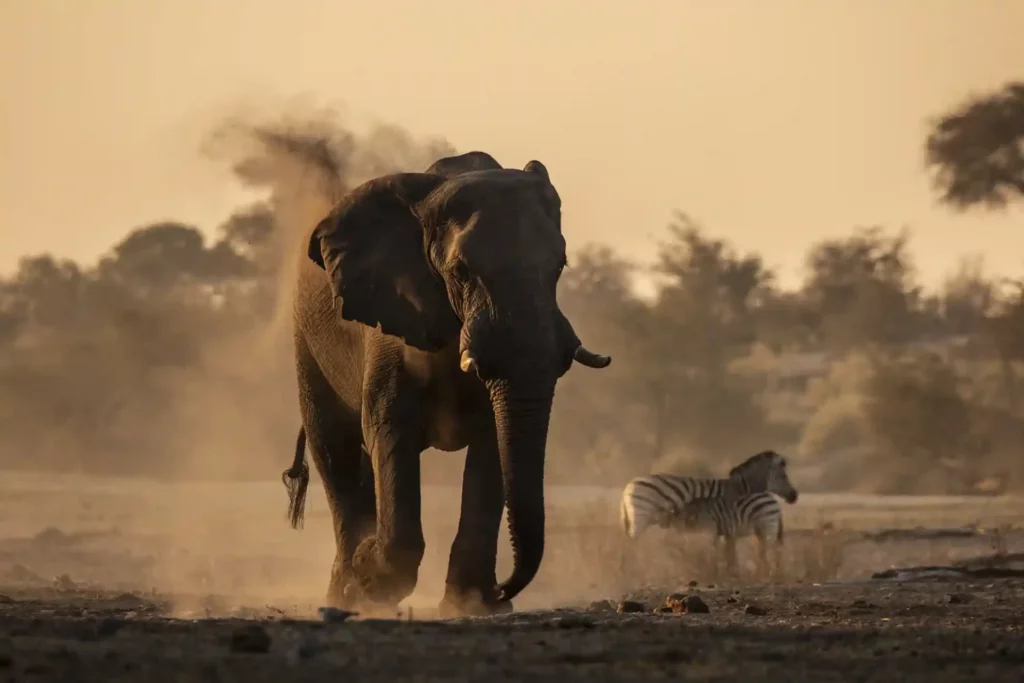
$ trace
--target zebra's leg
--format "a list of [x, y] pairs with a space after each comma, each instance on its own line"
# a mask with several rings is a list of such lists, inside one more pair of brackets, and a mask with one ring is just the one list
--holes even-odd
[[776, 537], [773, 545], [773, 580], [777, 582], [781, 581], [783, 576], [783, 551], [784, 547], [783, 524], [781, 515], [778, 522], [778, 527]]
[[737, 574], [736, 565], [737, 565], [736, 550], [736, 541], [734, 535], [725, 535], [725, 550], [727, 571], [731, 577], [736, 578]]
[[756, 536], [758, 550], [757, 563], [757, 576], [759, 581], [764, 581], [770, 578], [770, 570], [768, 566], [767, 549], [767, 540], [763, 533], [757, 533]]
[[773, 555], [772, 562], [772, 574], [771, 574], [773, 582], [779, 582], [782, 580], [783, 572], [783, 545], [781, 539], [772, 544], [772, 551]]
[[716, 533], [713, 537], [712, 544], [712, 575], [714, 580], [719, 580], [720, 565], [719, 556], [721, 551], [721, 547], [720, 543], [721, 539], [720, 535]]

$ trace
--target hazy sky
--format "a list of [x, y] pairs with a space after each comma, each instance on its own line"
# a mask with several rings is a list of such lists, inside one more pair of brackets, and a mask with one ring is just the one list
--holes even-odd
[[1024, 2], [1017, 0], [763, 0], [629, 2], [568, 0], [351, 2], [347, 0], [0, 0], [1, 137], [0, 272], [10, 272], [21, 254], [46, 250], [91, 261], [133, 226], [168, 217], [212, 228], [241, 198], [226, 171], [198, 158], [195, 141], [220, 110], [241, 100], [270, 101], [302, 95], [316, 103], [344, 102], [353, 114], [401, 124], [417, 134], [446, 136], [459, 150], [485, 149], [509, 167], [537, 158], [546, 164], [563, 199], [564, 227], [572, 249], [591, 239], [607, 242], [636, 259], [649, 259], [674, 208], [685, 209], [714, 232], [745, 249], [759, 250], [788, 282], [797, 275], [810, 241], [847, 232], [856, 224], [909, 225], [923, 276], [933, 282], [966, 253], [983, 252], [996, 272], [1024, 272], [1024, 213], [955, 215], [936, 204], [921, 162], [927, 120], [970, 95], [1024, 76]]

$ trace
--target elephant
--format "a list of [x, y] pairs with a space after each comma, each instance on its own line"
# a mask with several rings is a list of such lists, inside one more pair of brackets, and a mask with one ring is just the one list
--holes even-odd
[[[428, 448], [451, 452], [467, 448], [458, 529], [451, 547], [441, 615], [482, 615], [512, 611], [512, 599], [528, 586], [541, 566], [545, 537], [544, 463], [548, 427], [556, 383], [575, 362], [591, 368], [607, 368], [612, 358], [587, 350], [556, 302], [556, 287], [566, 262], [566, 243], [561, 230], [561, 201], [544, 165], [535, 159], [520, 169], [505, 168], [483, 151], [436, 160], [425, 172], [394, 173], [373, 179], [350, 191], [308, 235], [299, 264], [293, 303], [295, 354], [301, 422], [293, 466], [284, 473], [292, 527], [301, 525], [309, 471], [304, 459], [305, 445], [322, 479], [333, 522], [336, 551], [326, 598], [336, 607], [394, 606], [414, 591], [425, 545], [421, 521], [420, 453]], [[513, 558], [512, 574], [500, 585], [496, 578], [497, 541], [502, 513], [506, 508]]]

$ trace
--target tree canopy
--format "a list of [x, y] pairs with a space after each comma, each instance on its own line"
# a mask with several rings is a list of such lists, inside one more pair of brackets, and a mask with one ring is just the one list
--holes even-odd
[[1002, 207], [1024, 195], [1024, 82], [1012, 82], [997, 91], [974, 97], [935, 120], [926, 141], [926, 163], [931, 171], [942, 202], [961, 210], [977, 206]]
[[[911, 492], [970, 491], [978, 482], [996, 475], [1009, 485], [1024, 486], [1024, 421], [1018, 387], [1024, 356], [1024, 290], [1019, 279], [993, 276], [978, 259], [965, 258], [935, 290], [917, 282], [909, 231], [864, 226], [808, 245], [802, 283], [784, 289], [759, 255], [733, 244], [683, 211], [669, 215], [654, 264], [630, 263], [605, 244], [576, 244], [558, 287], [559, 302], [584, 341], [616, 359], [605, 372], [570, 371], [558, 385], [549, 443], [548, 474], [555, 481], [621, 486], [628, 477], [654, 470], [717, 474], [753, 451], [771, 447], [789, 453], [807, 488]], [[392, 126], [357, 135], [333, 121], [286, 121], [247, 127], [236, 121], [218, 131], [207, 151], [264, 197], [233, 212], [209, 232], [168, 218], [130, 229], [94, 266], [46, 254], [26, 255], [15, 272], [0, 279], [0, 455], [4, 467], [176, 476], [273, 478], [289, 460], [299, 422], [291, 350], [289, 226], [307, 225], [324, 211], [325, 200], [380, 172], [421, 169], [452, 149], [445, 141], [417, 140]], [[450, 458], [424, 459], [424, 477], [457, 477], [462, 463]], [[654, 297], [639, 297], [633, 284], [641, 273], [658, 282]], [[294, 155], [318, 158], [312, 170]], [[942, 128], [949, 141], [957, 137], [951, 124]], [[955, 189], [951, 197], [980, 196]]]

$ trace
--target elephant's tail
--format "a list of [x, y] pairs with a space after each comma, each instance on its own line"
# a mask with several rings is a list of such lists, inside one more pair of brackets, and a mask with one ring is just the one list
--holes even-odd
[[306, 495], [309, 481], [309, 469], [305, 461], [305, 450], [306, 438], [304, 426], [300, 426], [296, 442], [295, 456], [291, 467], [282, 473], [282, 480], [287, 490], [289, 498], [288, 515], [292, 528], [297, 529], [302, 528]]

